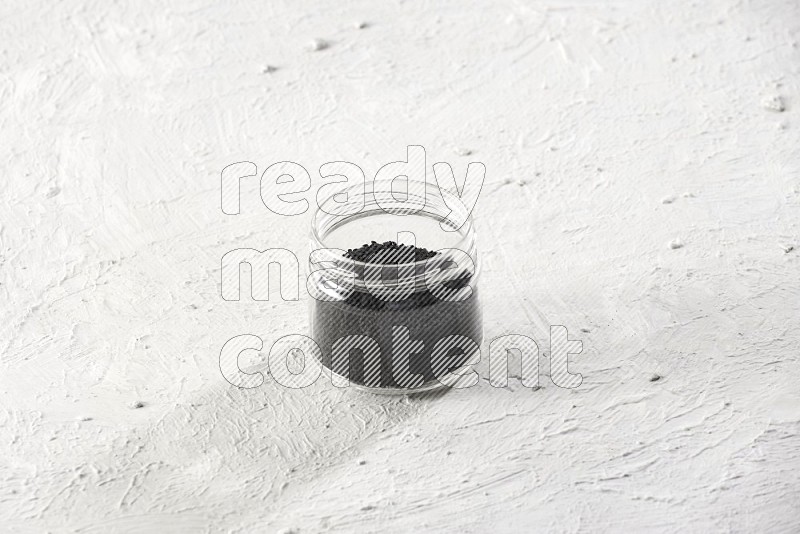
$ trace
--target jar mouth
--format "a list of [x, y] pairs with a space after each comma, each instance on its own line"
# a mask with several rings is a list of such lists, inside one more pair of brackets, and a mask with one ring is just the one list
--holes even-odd
[[[476, 275], [478, 270], [475, 229], [469, 210], [457, 195], [432, 183], [410, 180], [404, 180], [407, 187], [403, 200], [398, 198], [388, 181], [370, 181], [346, 188], [329, 197], [320, 203], [312, 219], [310, 264], [325, 264], [326, 278], [350, 277], [356, 289], [363, 289], [365, 285], [364, 274], [367, 270], [385, 267], [397, 268], [397, 285], [403, 287], [414, 286], [435, 272], [435, 279], [442, 281]], [[378, 215], [396, 215], [398, 229], [404, 230], [407, 216], [420, 217], [435, 221], [439, 237], [457, 234], [445, 247], [435, 248], [439, 253], [428, 259], [402, 263], [359, 261], [346, 257], [347, 248], [354, 248], [362, 245], [357, 238], [347, 247], [334, 247], [327, 241], [331, 234], [347, 225]], [[473, 259], [466, 275], [463, 269], [447, 268], [450, 263], [463, 264], [464, 254]], [[369, 243], [373, 238], [363, 236], [360, 240]], [[347, 201], [336, 200], [345, 196]]]

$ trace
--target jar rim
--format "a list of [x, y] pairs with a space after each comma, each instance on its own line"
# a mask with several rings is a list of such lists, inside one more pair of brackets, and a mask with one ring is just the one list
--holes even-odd
[[[342, 249], [328, 247], [324, 241], [329, 233], [350, 221], [387, 212], [376, 200], [375, 186], [377, 182], [373, 180], [346, 188], [329, 197], [317, 207], [311, 221], [311, 241], [312, 253], [309, 257], [310, 266], [313, 271], [313, 264], [324, 263], [333, 264], [332, 268], [326, 267], [324, 271], [336, 279], [351, 277], [354, 289], [370, 291], [364, 276], [368, 269], [387, 267], [397, 267], [397, 288], [420, 287], [431, 275], [439, 282], [465, 277], [465, 271], [461, 269], [444, 268], [451, 263], [458, 263], [457, 251], [461, 251], [472, 259], [472, 266], [466, 270], [468, 277], [477, 276], [479, 269], [475, 231], [471, 213], [457, 195], [430, 182], [407, 180], [407, 199], [412, 196], [412, 190], [418, 198], [420, 190], [425, 196], [425, 202], [416, 210], [398, 210], [406, 215], [413, 214], [433, 219], [450, 227], [452, 232], [459, 232], [459, 240], [450, 247], [439, 249], [440, 253], [430, 258], [400, 264], [363, 261], [358, 261], [345, 256]], [[341, 205], [334, 197], [347, 192], [348, 200], [364, 196], [362, 209], [354, 213], [333, 214], [323, 209], [330, 202]], [[392, 188], [386, 187], [389, 180], [381, 181], [383, 195]], [[460, 220], [464, 221], [459, 227], [455, 226]], [[455, 212], [460, 219], [451, 217]]]
[[[330, 232], [347, 222], [372, 215], [387, 212], [382, 208], [370, 210], [366, 210], [366, 199], [372, 198], [377, 206], [374, 194], [375, 179], [357, 185], [351, 186], [327, 198], [322, 204], [318, 204], [311, 220], [311, 237], [313, 249], [330, 249], [324, 241], [325, 237], [321, 231], [323, 219], [328, 218], [334, 220], [325, 231]], [[461, 250], [474, 257], [475, 233], [472, 215], [459, 197], [435, 184], [414, 180], [407, 180], [409, 196], [413, 187], [424, 190], [426, 195], [431, 191], [441, 196], [441, 202], [451, 213], [457, 209], [461, 210], [465, 215], [463, 224], [459, 227], [449, 224], [453, 232], [459, 232], [461, 238], [449, 248]], [[352, 214], [335, 215], [323, 210], [322, 205], [334, 200], [334, 196], [347, 193], [348, 197], [351, 193], [364, 195], [365, 199], [364, 209]], [[425, 213], [432, 219], [447, 223], [449, 214], [435, 216]], [[377, 263], [365, 262], [344, 258], [358, 266], [375, 265]], [[425, 265], [428, 260], [424, 259], [413, 262], [404, 263], [403, 265], [414, 266]], [[426, 196], [426, 203], [416, 213], [423, 211], [428, 205]], [[384, 184], [391, 180], [383, 180]]]

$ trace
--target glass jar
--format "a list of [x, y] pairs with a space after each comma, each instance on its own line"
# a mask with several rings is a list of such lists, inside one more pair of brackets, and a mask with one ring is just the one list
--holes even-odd
[[429, 390], [443, 386], [464, 387], [478, 379], [470, 366], [480, 360], [480, 345], [483, 339], [482, 311], [478, 293], [480, 268], [474, 227], [469, 211], [457, 196], [432, 184], [405, 180], [407, 191], [393, 191], [391, 183], [369, 182], [348, 188], [328, 197], [319, 198], [319, 207], [312, 220], [309, 289], [311, 337], [319, 345], [322, 365], [337, 387], [350, 385], [380, 393], [406, 393]]

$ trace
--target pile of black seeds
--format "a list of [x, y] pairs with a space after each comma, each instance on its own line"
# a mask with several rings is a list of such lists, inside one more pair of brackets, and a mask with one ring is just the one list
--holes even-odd
[[380, 255], [381, 262], [388, 260], [392, 263], [402, 264], [425, 260], [437, 255], [438, 251], [430, 251], [424, 248], [418, 247], [413, 245], [399, 244], [393, 241], [388, 241], [380, 243], [373, 240], [370, 244], [365, 244], [356, 249], [348, 249], [345, 255], [346, 258], [365, 263], [370, 263], [370, 261]]
[[[445, 371], [452, 371], [464, 365], [472, 355], [453, 347], [439, 362], [432, 362], [432, 352], [438, 340], [454, 334], [471, 339], [478, 346], [482, 340], [482, 315], [475, 285], [470, 297], [460, 301], [439, 300], [422, 281], [414, 291], [402, 300], [383, 300], [362, 289], [356, 289], [347, 299], [340, 301], [316, 301], [312, 315], [312, 336], [322, 351], [323, 365], [340, 375], [348, 377], [352, 383], [381, 388], [406, 387], [394, 379], [392, 332], [394, 325], [408, 328], [411, 339], [424, 342], [424, 349], [411, 354], [409, 365], [411, 375], [422, 376], [423, 386], [433, 381]], [[367, 264], [374, 260], [388, 271], [397, 271], [392, 265], [399, 265], [423, 260], [436, 256], [438, 252], [390, 241], [382, 243], [372, 242], [355, 249], [349, 249], [343, 256]], [[362, 348], [355, 347], [350, 350], [349, 364], [333, 360], [333, 346], [339, 339], [355, 335], [367, 336], [375, 340], [380, 348], [380, 356], [369, 354]], [[444, 284], [456, 290], [468, 284], [472, 277], [470, 273], [464, 272], [454, 280]], [[356, 266], [357, 277], [363, 277], [363, 270]], [[423, 273], [424, 265], [418, 265], [416, 274]], [[378, 368], [379, 372], [369, 371]]]

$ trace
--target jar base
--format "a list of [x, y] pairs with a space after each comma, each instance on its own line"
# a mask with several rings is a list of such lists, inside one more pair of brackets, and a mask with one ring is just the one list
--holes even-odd
[[[417, 387], [377, 387], [369, 386], [350, 381], [349, 386], [359, 391], [366, 392], [378, 395], [394, 396], [405, 395], [413, 395], [454, 388], [448, 383], [448, 377], [453, 377], [450, 382], [456, 382], [461, 373], [468, 368], [476, 364], [480, 361], [480, 348], [470, 356], [464, 364], [450, 372], [440, 379], [435, 379], [427, 382]], [[326, 373], [342, 382], [348, 382], [346, 378], [323, 365], [323, 368]]]

